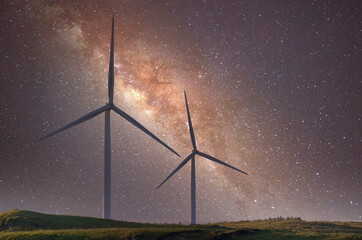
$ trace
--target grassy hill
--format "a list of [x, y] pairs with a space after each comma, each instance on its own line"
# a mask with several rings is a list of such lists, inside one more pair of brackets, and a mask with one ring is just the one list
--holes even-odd
[[0, 214], [0, 231], [24, 231], [28, 230], [51, 229], [81, 229], [104, 228], [137, 228], [157, 226], [156, 224], [150, 224], [129, 222], [106, 219], [87, 217], [74, 216], [64, 215], [57, 215], [45, 214], [36, 212], [20, 210], [10, 210]]
[[162, 224], [147, 224], [86, 217], [43, 214], [29, 211], [13, 210], [0, 214], [0, 239], [70, 239], [161, 239], [165, 240], [170, 239], [219, 239], [276, 239], [280, 240], [287, 239], [362, 239], [362, 222], [312, 222], [300, 220], [265, 220], [222, 223], [210, 225], [198, 225], [194, 226], [188, 225]]

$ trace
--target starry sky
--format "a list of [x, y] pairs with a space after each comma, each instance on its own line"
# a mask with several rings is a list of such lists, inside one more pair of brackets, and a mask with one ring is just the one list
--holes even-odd
[[292, 216], [310, 220], [362, 221], [361, 76], [361, 1], [101, 1], [40, 1], [0, 1], [0, 212], [16, 208], [51, 213], [102, 217], [104, 114], [43, 141], [39, 138], [107, 103], [107, 80], [112, 15], [115, 19], [115, 104], [137, 120], [179, 153], [182, 158], [176, 156], [115, 113], [111, 112], [112, 152], [112, 219], [147, 222], [190, 223], [190, 162], [159, 189], [154, 190], [193, 149], [189, 136], [183, 90], [187, 93], [198, 149], [249, 173], [249, 177], [196, 156], [197, 218], [198, 223], [260, 219], [281, 216]]

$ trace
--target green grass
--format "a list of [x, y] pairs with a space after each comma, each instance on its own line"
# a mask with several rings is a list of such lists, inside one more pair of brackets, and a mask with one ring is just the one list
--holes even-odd
[[327, 233], [357, 233], [362, 234], [362, 222], [332, 222], [318, 221], [318, 222], [298, 220], [257, 220], [255, 221], [246, 221], [226, 223], [220, 223], [217, 225], [230, 228], [243, 228], [260, 229], [276, 231], [286, 231], [301, 232], [308, 233], [306, 232]]
[[57, 215], [44, 214], [30, 211], [12, 210], [0, 214], [0, 239], [35, 239], [39, 240], [46, 239], [68, 240], [75, 239], [93, 240], [98, 239], [135, 239], [139, 240], [148, 239], [155, 239], [164, 240], [173, 239], [177, 240], [186, 239], [198, 239], [202, 240], [211, 239], [217, 240], [226, 239], [234, 240], [243, 239], [257, 240], [274, 239], [282, 240], [313, 239], [328, 239], [332, 240], [339, 239], [362, 239], [362, 222], [312, 222], [300, 220], [269, 220], [247, 221], [214, 224], [210, 225], [198, 225], [194, 226], [188, 225], [164, 224], [151, 224], [128, 222], [95, 218]]
[[30, 211], [14, 210], [4, 212], [0, 216], [0, 230], [6, 230], [17, 231], [24, 230], [47, 229], [64, 229], [87, 228], [98, 228], [121, 227], [135, 228], [146, 227], [152, 224], [147, 224], [128, 222], [105, 219], [94, 218], [88, 217], [84, 217], [61, 215], [56, 215], [44, 214]]

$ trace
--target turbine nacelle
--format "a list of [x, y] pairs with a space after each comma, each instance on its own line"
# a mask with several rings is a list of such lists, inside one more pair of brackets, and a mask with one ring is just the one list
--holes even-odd
[[112, 109], [113, 111], [114, 105], [113, 103], [106, 103], [106, 105], [108, 108], [108, 110]]

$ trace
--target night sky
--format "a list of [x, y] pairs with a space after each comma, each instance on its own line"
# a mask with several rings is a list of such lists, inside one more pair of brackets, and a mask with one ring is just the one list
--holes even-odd
[[190, 162], [159, 189], [154, 190], [190, 152], [192, 147], [189, 135], [183, 91], [187, 91], [190, 110], [199, 150], [214, 156], [246, 172], [248, 176], [196, 156], [197, 218], [199, 223], [261, 219], [280, 216], [292, 216], [310, 220], [362, 221], [361, 74], [361, 1], [267, 1], [75, 1], [0, 1], [0, 212], [16, 208], [51, 213], [102, 217], [103, 174], [104, 114], [43, 141], [39, 138], [107, 103], [107, 82], [112, 15], [115, 19], [115, 104], [133, 117], [178, 152], [181, 159], [116, 114], [111, 112], [112, 152], [112, 218], [127, 221], [182, 223], [190, 223]]

